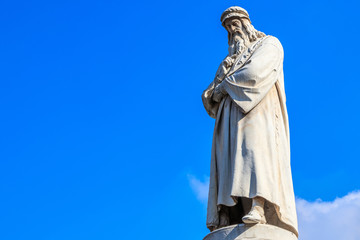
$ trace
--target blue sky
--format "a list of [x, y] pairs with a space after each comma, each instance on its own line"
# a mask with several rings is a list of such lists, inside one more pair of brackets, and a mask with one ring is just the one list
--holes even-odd
[[[303, 214], [322, 203], [327, 204], [349, 203], [348, 212], [360, 212], [357, 192], [349, 193], [360, 189], [359, 173], [360, 165], [358, 147], [360, 133], [359, 94], [360, 90], [359, 63], [359, 2], [354, 0], [334, 1], [187, 1], [15, 1], [0, 2], [0, 103], [0, 240], [118, 239], [202, 239], [208, 232], [205, 226], [206, 204], [201, 192], [209, 174], [210, 153], [214, 120], [208, 116], [202, 106], [201, 93], [212, 80], [218, 65], [227, 53], [227, 35], [219, 20], [222, 11], [233, 4], [247, 8], [255, 28], [281, 39], [285, 52], [284, 69], [291, 138], [292, 166], [295, 194], [301, 203]], [[333, 215], [317, 215], [318, 223]], [[353, 217], [351, 223], [359, 226], [360, 218]], [[303, 240], [313, 239], [304, 229]], [[360, 239], [350, 235], [346, 240]]]

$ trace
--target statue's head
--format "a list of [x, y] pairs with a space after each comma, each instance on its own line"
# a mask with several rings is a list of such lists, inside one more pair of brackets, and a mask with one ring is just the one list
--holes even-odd
[[244, 9], [238, 6], [234, 6], [225, 10], [221, 16], [221, 20], [222, 24], [228, 33], [229, 53], [231, 55], [241, 52], [245, 49], [245, 46], [252, 42], [257, 40], [257, 39], [265, 36], [265, 34], [261, 32], [256, 30], [251, 23], [250, 18], [248, 12]]

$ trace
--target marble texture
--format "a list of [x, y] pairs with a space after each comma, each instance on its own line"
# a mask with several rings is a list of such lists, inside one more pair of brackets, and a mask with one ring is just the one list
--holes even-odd
[[222, 228], [214, 231], [206, 236], [203, 240], [298, 240], [295, 234], [291, 232], [275, 226], [263, 224], [258, 224], [249, 226], [249, 225], [240, 224], [238, 225], [234, 225]]
[[284, 82], [283, 65], [284, 54], [282, 45], [277, 38], [263, 33], [255, 29], [252, 25], [247, 11], [239, 7], [232, 7], [224, 11], [221, 17], [222, 24], [228, 32], [229, 53], [221, 63], [215, 75], [215, 79], [203, 93], [202, 98], [205, 109], [211, 117], [216, 119], [213, 138], [210, 172], [210, 181], [207, 216], [207, 226], [211, 231], [234, 224], [249, 222], [267, 223], [292, 232], [298, 236], [297, 219], [290, 162], [290, 144], [288, 120]]

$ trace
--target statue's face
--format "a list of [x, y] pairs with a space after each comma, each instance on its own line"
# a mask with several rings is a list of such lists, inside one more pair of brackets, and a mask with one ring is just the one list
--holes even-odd
[[240, 19], [236, 18], [230, 18], [225, 21], [224, 26], [228, 32], [232, 35], [237, 32], [242, 30], [242, 24]]

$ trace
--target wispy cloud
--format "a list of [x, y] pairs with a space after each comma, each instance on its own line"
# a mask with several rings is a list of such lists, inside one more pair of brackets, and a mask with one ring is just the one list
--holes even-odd
[[[299, 225], [299, 240], [360, 240], [360, 191], [354, 191], [343, 197], [337, 198], [333, 201], [327, 202], [319, 200], [312, 202], [299, 198], [296, 199], [296, 203]], [[189, 183], [197, 198], [200, 201], [204, 204], [207, 202], [209, 178], [201, 180], [192, 175], [188, 175]]]
[[203, 203], [205, 203], [207, 202], [209, 186], [209, 177], [205, 177], [203, 181], [200, 180], [194, 176], [189, 174], [188, 177], [189, 182], [191, 187], [197, 198], [197, 199]]

